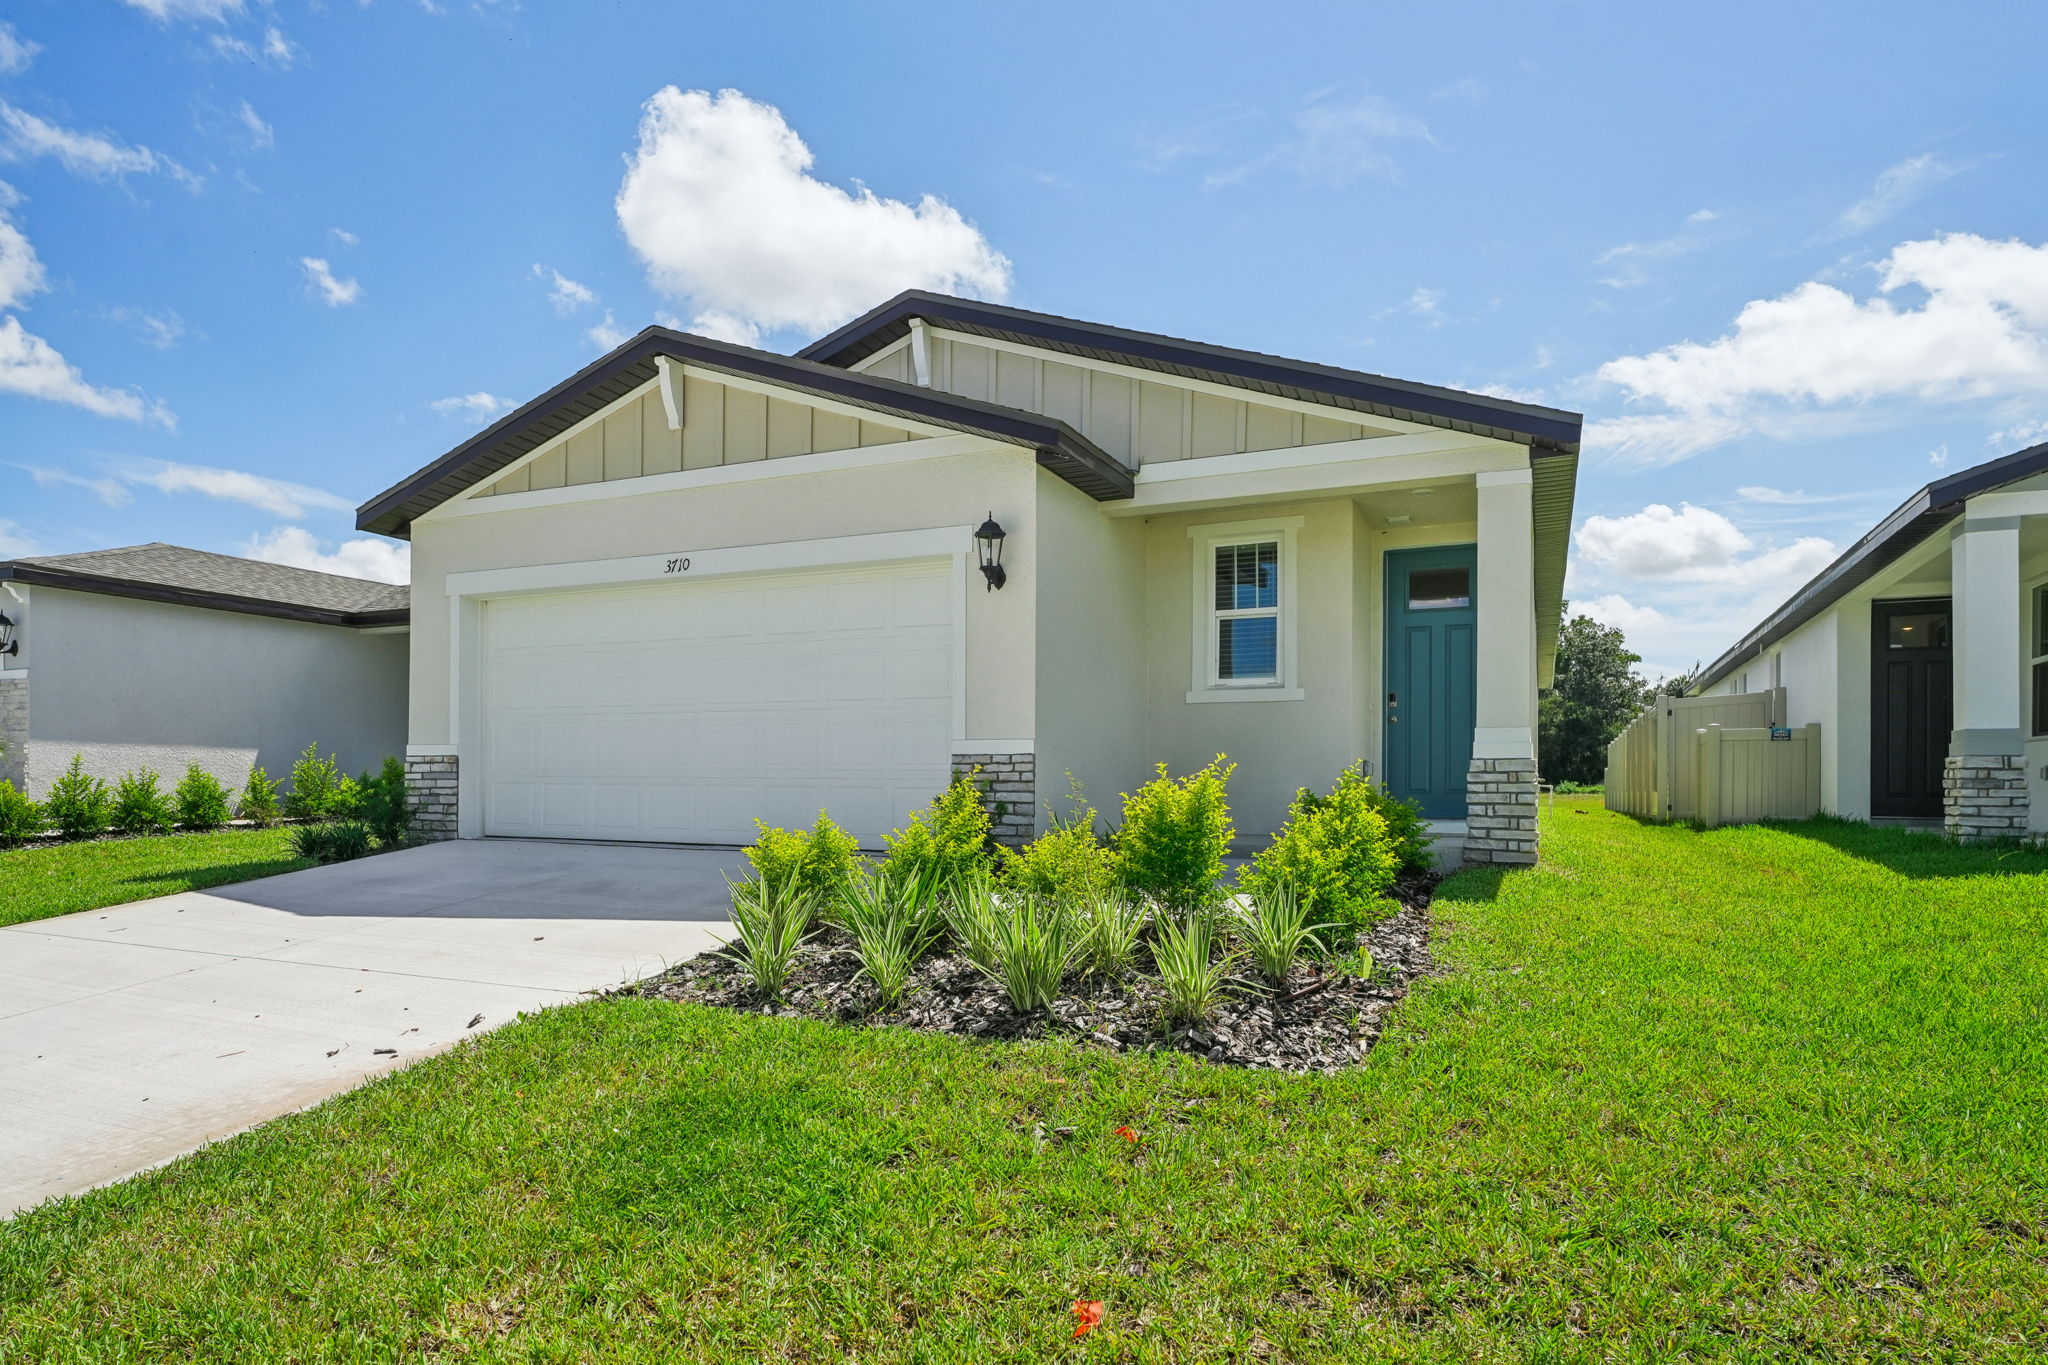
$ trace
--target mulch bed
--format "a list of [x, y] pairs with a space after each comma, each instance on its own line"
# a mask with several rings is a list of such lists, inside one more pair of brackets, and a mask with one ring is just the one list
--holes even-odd
[[1116, 983], [1070, 977], [1069, 994], [1044, 1013], [1025, 1015], [1012, 1010], [1001, 989], [957, 954], [935, 953], [919, 964], [901, 1003], [879, 1012], [873, 986], [862, 976], [851, 936], [835, 928], [822, 931], [799, 953], [782, 1003], [764, 1003], [736, 960], [723, 951], [708, 952], [613, 994], [710, 1005], [749, 1012], [860, 1025], [883, 1025], [998, 1040], [1063, 1036], [1116, 1051], [1182, 1051], [1219, 1064], [1299, 1073], [1336, 1071], [1361, 1064], [1381, 1034], [1383, 1022], [1414, 979], [1434, 972], [1428, 949], [1430, 897], [1436, 877], [1405, 879], [1392, 892], [1402, 909], [1359, 936], [1375, 963], [1369, 980], [1303, 960], [1295, 967], [1284, 992], [1271, 989], [1246, 965], [1225, 1001], [1206, 1025], [1168, 1029], [1162, 1023], [1160, 982], [1143, 970]]

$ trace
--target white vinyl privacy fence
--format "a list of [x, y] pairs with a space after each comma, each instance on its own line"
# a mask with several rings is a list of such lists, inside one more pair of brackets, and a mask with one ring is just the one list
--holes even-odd
[[1785, 695], [1783, 688], [1745, 694], [1679, 698], [1661, 697], [1609, 745], [1605, 784], [1607, 808], [1645, 819], [1696, 821], [1709, 826], [1772, 819], [1803, 819], [1818, 812], [1820, 789], [1820, 727], [1814, 724], [1794, 729], [1783, 727]]

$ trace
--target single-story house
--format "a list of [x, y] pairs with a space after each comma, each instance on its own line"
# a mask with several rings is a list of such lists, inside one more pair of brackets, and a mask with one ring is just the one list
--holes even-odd
[[411, 540], [414, 579], [409, 768], [438, 833], [744, 844], [756, 821], [808, 823], [822, 807], [870, 845], [969, 764], [991, 779], [1001, 838], [1025, 838], [1063, 804], [1070, 772], [1107, 815], [1160, 761], [1183, 773], [1224, 752], [1240, 765], [1231, 787], [1240, 835], [1258, 839], [1277, 827], [1297, 787], [1324, 787], [1358, 758], [1481, 860], [1533, 860], [1535, 705], [1555, 650], [1582, 418], [1529, 404], [925, 292], [904, 293], [791, 357], [651, 327], [362, 506], [359, 528]]
[[353, 773], [404, 752], [409, 592], [403, 587], [155, 543], [122, 549], [0, 561], [0, 777], [40, 799], [77, 754], [89, 773], [110, 781], [131, 770], [151, 768], [173, 783], [194, 762], [237, 791], [255, 762], [282, 779], [296, 754], [315, 741]]
[[1957, 837], [1980, 839], [2048, 832], [2048, 444], [2041, 444], [1936, 480], [1917, 492], [1704, 671], [1691, 690], [1701, 696], [1784, 688], [1782, 724], [1821, 726], [1821, 807], [1848, 818], [1940, 823]]

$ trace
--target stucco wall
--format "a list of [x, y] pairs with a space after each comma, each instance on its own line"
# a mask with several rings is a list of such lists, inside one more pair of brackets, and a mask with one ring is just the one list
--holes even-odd
[[972, 575], [966, 605], [966, 740], [1028, 738], [1035, 726], [1034, 679], [1036, 463], [1027, 451], [994, 447], [979, 452], [650, 492], [622, 483], [626, 496], [545, 506], [519, 505], [533, 494], [493, 497], [485, 514], [424, 518], [413, 527], [413, 631], [410, 742], [416, 745], [457, 745], [450, 714], [450, 605], [445, 582], [452, 573], [580, 562], [977, 524], [992, 512], [1009, 534], [1004, 559], [1009, 581], [1003, 592], [983, 592], [979, 574]]
[[[1326, 789], [1346, 762], [1366, 755], [1364, 678], [1353, 632], [1360, 610], [1358, 594], [1372, 591], [1370, 565], [1363, 565], [1353, 505], [1349, 498], [1151, 517], [1146, 532], [1148, 761], [1165, 761], [1176, 775], [1198, 768], [1220, 752], [1241, 762], [1231, 784], [1232, 808], [1241, 841], [1256, 841], [1279, 827], [1294, 792], [1303, 784]], [[1196, 640], [1190, 526], [1291, 516], [1304, 518], [1296, 537], [1295, 615], [1301, 700], [1188, 702]]]
[[1120, 807], [1119, 794], [1144, 781], [1149, 766], [1145, 698], [1145, 526], [1140, 520], [1110, 518], [1098, 505], [1050, 473], [1039, 476], [1038, 593], [1044, 613], [1037, 653], [1037, 819], [1043, 829], [1047, 806], [1065, 815], [1068, 771], [1081, 780], [1091, 804], [1112, 824]]
[[145, 765], [173, 780], [193, 761], [238, 790], [252, 762], [261, 762], [273, 777], [283, 777], [296, 753], [315, 740], [352, 773], [375, 767], [387, 755], [403, 754], [408, 638], [237, 613], [154, 603], [38, 586], [33, 590], [33, 650], [24, 649], [31, 699], [26, 777], [31, 794], [41, 797], [75, 754], [83, 754], [88, 770], [108, 780]]

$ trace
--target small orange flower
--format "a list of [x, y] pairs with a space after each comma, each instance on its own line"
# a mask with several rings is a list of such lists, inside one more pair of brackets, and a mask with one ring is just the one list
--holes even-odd
[[1126, 1124], [1115, 1129], [1114, 1134], [1131, 1143], [1137, 1143], [1139, 1139], [1138, 1133]]
[[1105, 1305], [1103, 1301], [1089, 1300], [1075, 1300], [1072, 1306], [1072, 1311], [1078, 1323], [1073, 1335], [1073, 1339], [1078, 1339], [1102, 1323], [1105, 1315]]

